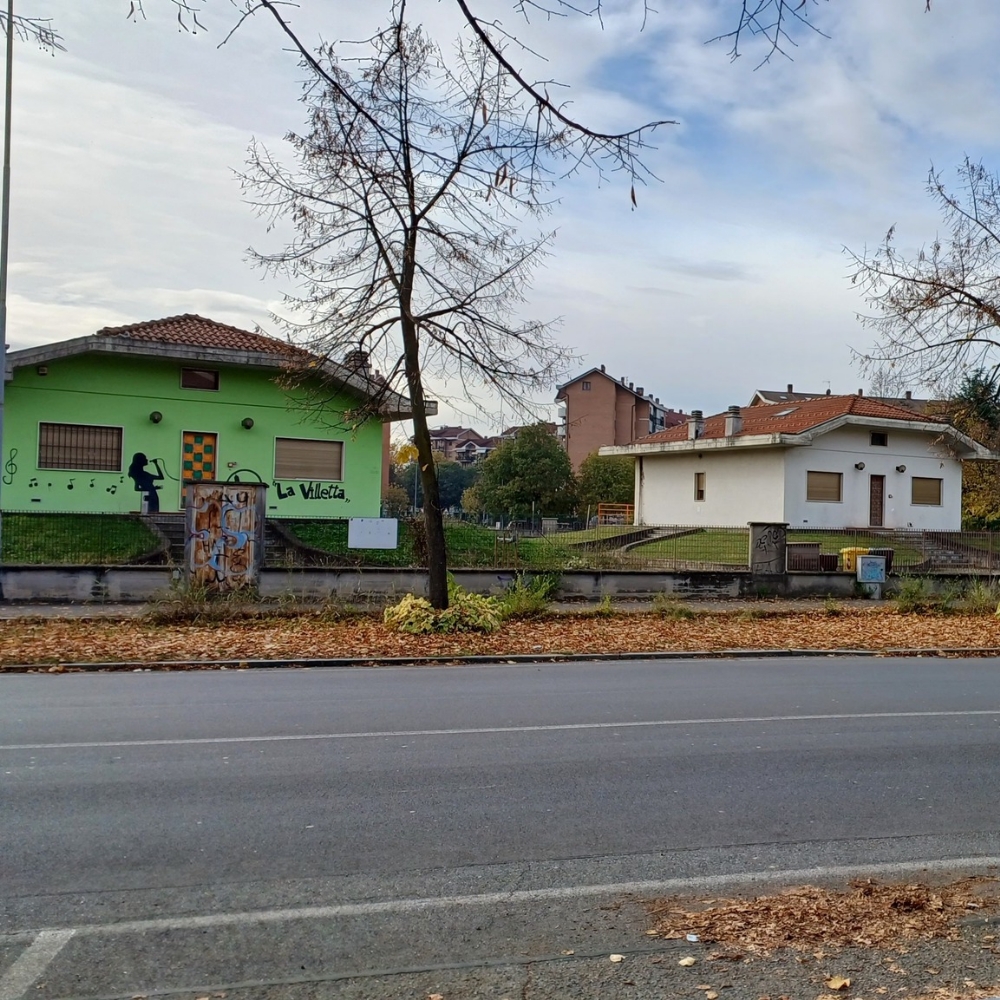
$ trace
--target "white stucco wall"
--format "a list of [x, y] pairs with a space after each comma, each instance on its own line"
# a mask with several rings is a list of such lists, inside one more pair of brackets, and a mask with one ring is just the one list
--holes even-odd
[[[959, 531], [961, 525], [961, 462], [949, 457], [944, 446], [934, 443], [933, 435], [902, 431], [888, 430], [888, 446], [871, 446], [869, 428], [848, 426], [817, 438], [811, 446], [790, 448], [784, 451], [784, 519], [793, 527], [807, 525], [815, 527], [863, 527], [869, 525], [869, 476], [885, 475], [884, 527]], [[806, 502], [806, 471], [839, 472], [843, 474], [842, 503]], [[911, 505], [911, 480], [913, 476], [942, 479], [942, 506]], [[865, 462], [864, 471], [855, 470], [856, 462]], [[896, 465], [906, 465], [905, 473], [896, 472]]]
[[[745, 526], [750, 521], [783, 520], [784, 498], [784, 470], [783, 449], [774, 448], [765, 450], [737, 449], [715, 452], [644, 456], [636, 464], [636, 522], [646, 524], [725, 526]], [[695, 502], [695, 472], [705, 472], [705, 501]]]

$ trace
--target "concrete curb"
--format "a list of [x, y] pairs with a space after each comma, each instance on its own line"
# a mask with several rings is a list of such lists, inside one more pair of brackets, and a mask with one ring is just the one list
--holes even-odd
[[912, 657], [935, 656], [960, 657], [1000, 657], [1000, 647], [938, 647], [916, 649], [900, 648], [876, 650], [868, 649], [740, 649], [684, 651], [602, 653], [582, 653], [458, 655], [446, 655], [415, 657], [364, 657], [140, 661], [72, 662], [0, 665], [0, 673], [35, 673], [225, 670], [307, 669], [345, 669], [349, 668], [537, 664], [548, 663], [745, 659], [815, 657], [839, 658], [848, 657]]

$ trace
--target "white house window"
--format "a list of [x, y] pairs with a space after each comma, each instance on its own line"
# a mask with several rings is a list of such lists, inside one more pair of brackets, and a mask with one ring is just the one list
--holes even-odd
[[120, 472], [122, 467], [122, 429], [118, 427], [91, 425], [81, 425], [43, 422], [39, 424], [38, 469], [53, 469]]
[[919, 505], [942, 506], [942, 486], [943, 480], [939, 478], [913, 477], [911, 491], [911, 504]]
[[591, 391], [591, 382], [586, 380], [582, 382], [582, 391]]
[[703, 472], [696, 472], [694, 475], [694, 498], [696, 502], [704, 501], [706, 496], [706, 474]]
[[870, 445], [874, 447], [888, 447], [888, 435], [884, 432], [871, 432], [870, 437]]
[[219, 371], [191, 368], [181, 368], [181, 387], [189, 389], [208, 390], [218, 391], [219, 387]]
[[842, 481], [843, 477], [841, 473], [814, 471], [807, 471], [806, 500], [810, 502], [842, 502]]
[[286, 438], [276, 438], [275, 447], [274, 479], [279, 480], [315, 480], [338, 481], [343, 480], [343, 442]]

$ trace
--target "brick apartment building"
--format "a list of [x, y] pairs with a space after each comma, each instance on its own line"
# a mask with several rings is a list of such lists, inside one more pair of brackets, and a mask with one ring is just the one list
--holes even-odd
[[563, 440], [574, 469], [578, 470], [583, 460], [603, 446], [630, 444], [641, 438], [684, 422], [688, 418], [684, 413], [663, 407], [658, 398], [623, 378], [616, 380], [607, 374], [605, 365], [591, 369], [557, 388], [556, 402], [560, 404], [558, 433]]

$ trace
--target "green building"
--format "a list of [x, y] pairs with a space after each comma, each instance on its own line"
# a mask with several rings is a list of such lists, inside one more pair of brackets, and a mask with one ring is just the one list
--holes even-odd
[[[388, 470], [388, 422], [409, 417], [408, 400], [386, 388], [361, 351], [338, 363], [317, 359], [284, 342], [190, 314], [99, 331], [95, 335], [9, 353], [2, 465], [2, 507], [9, 511], [90, 512], [180, 511], [185, 481], [214, 480], [267, 483], [267, 512], [274, 517], [378, 517]], [[316, 367], [316, 379], [285, 388], [290, 368]], [[359, 422], [357, 412], [377, 402], [377, 417]]]

